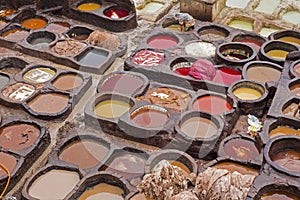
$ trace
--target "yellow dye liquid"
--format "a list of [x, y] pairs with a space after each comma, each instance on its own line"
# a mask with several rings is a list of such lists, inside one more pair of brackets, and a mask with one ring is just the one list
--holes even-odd
[[258, 99], [263, 96], [262, 95], [259, 91], [251, 88], [250, 88], [243, 87], [239, 88], [233, 91], [233, 94], [240, 99], [245, 100], [254, 100]]

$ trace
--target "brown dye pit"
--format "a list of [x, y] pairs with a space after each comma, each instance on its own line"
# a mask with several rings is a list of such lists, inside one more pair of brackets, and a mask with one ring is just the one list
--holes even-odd
[[[13, 172], [17, 164], [17, 160], [14, 156], [1, 152], [0, 153], [0, 163], [6, 167], [9, 171], [11, 173]], [[0, 169], [0, 177], [1, 179], [7, 176], [6, 170], [5, 172], [1, 167]]]
[[278, 126], [278, 127], [272, 130], [269, 134], [270, 138], [273, 138], [277, 136], [289, 135], [289, 134], [293, 135], [300, 136], [300, 130], [297, 130], [288, 126]]
[[236, 138], [238, 139], [232, 139], [225, 143], [224, 146], [224, 150], [226, 154], [230, 156], [235, 158], [248, 160], [249, 159], [255, 159], [259, 156], [259, 152], [253, 141], [242, 139]]
[[300, 152], [293, 150], [286, 150], [279, 152], [275, 155], [272, 157], [272, 161], [279, 166], [288, 171], [299, 173], [300, 173], [300, 167], [299, 169], [300, 161]]
[[65, 32], [69, 29], [70, 25], [70, 24], [63, 22], [56, 22], [49, 24], [46, 28], [47, 31], [52, 32], [59, 34], [61, 34]]
[[15, 150], [23, 150], [27, 148], [32, 146], [37, 140], [38, 139], [40, 134], [40, 130], [34, 126], [33, 125], [18, 123], [20, 124], [15, 124], [7, 126], [1, 129], [0, 130], [0, 146], [6, 149]]
[[51, 48], [51, 51], [59, 55], [69, 57], [73, 57], [77, 54], [83, 50], [83, 48], [87, 46], [86, 44], [79, 42], [71, 40], [66, 40], [64, 41], [60, 41], [55, 44], [56, 45]]
[[10, 85], [4, 88], [2, 91], [3, 96], [11, 101], [21, 102], [26, 100], [33, 95], [36, 90], [34, 86], [24, 83], [15, 83], [17, 84]]
[[300, 119], [300, 117], [299, 108], [300, 104], [294, 103], [292, 103], [284, 109], [283, 112], [284, 115], [297, 118]]
[[237, 49], [228, 49], [220, 53], [225, 57], [225, 58], [236, 61], [248, 59], [251, 55], [247, 52], [243, 50]]
[[252, 175], [257, 176], [259, 173], [259, 171], [242, 165], [230, 162], [223, 162], [218, 164], [217, 164], [212, 167], [214, 167], [218, 169], [225, 169], [232, 173], [235, 172], [235, 171], [240, 173], [244, 175]]
[[293, 95], [300, 96], [300, 84], [296, 84], [292, 86], [291, 85], [290, 90], [295, 94]]
[[278, 82], [280, 78], [281, 74], [281, 71], [277, 69], [271, 67], [260, 65], [258, 63], [258, 65], [248, 68], [246, 73], [247, 75], [247, 79], [260, 82], [263, 83], [270, 82], [268, 81]]
[[0, 17], [6, 17], [10, 16], [16, 12], [16, 10], [8, 8], [4, 8], [0, 10]]
[[144, 96], [136, 98], [139, 100], [145, 100], [150, 102], [150, 103], [158, 105], [163, 107], [167, 109], [171, 109], [176, 111], [180, 111], [186, 109], [188, 104], [189, 103], [191, 99], [190, 95], [186, 92], [180, 90], [169, 88], [154, 88], [156, 89], [149, 90]]
[[85, 191], [78, 199], [79, 200], [92, 200], [107, 199], [118, 200], [122, 200], [124, 199], [122, 195], [124, 194], [124, 191], [120, 187], [105, 183], [101, 183], [99, 184], [94, 186]]
[[29, 106], [34, 112], [39, 113], [52, 114], [56, 114], [62, 111], [67, 107], [69, 99], [69, 97], [70, 96], [56, 93], [50, 93], [48, 94], [43, 94], [39, 95], [32, 100], [28, 103]]
[[56, 78], [52, 84], [56, 89], [65, 91], [70, 90], [72, 90], [82, 85], [83, 84], [83, 80], [79, 75], [73, 74], [67, 74], [63, 75], [60, 75], [57, 79]]
[[90, 140], [82, 140], [70, 144], [62, 150], [62, 151], [59, 156], [59, 158], [65, 162], [73, 164], [78, 165], [80, 168], [85, 169], [91, 168], [97, 166], [104, 159], [107, 154], [109, 150], [106, 146], [98, 142], [97, 142]]
[[183, 122], [180, 127], [181, 131], [190, 137], [195, 138], [199, 138], [201, 139], [208, 138], [212, 137], [217, 134], [218, 130], [217, 126], [210, 120], [205, 118], [199, 117], [193, 117]]
[[208, 29], [206, 30], [202, 30], [199, 32], [199, 36], [200, 36], [202, 40], [213, 41], [223, 39], [228, 36], [224, 32], [214, 29]]
[[64, 170], [59, 170], [53, 169], [43, 174], [34, 181], [28, 190], [29, 195], [37, 199], [64, 199], [69, 192], [71, 192], [76, 185], [80, 180], [78, 173], [70, 171]]

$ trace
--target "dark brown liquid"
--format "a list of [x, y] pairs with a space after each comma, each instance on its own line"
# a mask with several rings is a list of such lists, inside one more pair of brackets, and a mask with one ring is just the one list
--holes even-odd
[[35, 143], [38, 138], [40, 134], [40, 130], [34, 126], [33, 125], [25, 124], [15, 124], [2, 128], [0, 131], [0, 146], [7, 149], [18, 150], [22, 150], [27, 148], [31, 146]]
[[218, 164], [217, 164], [212, 167], [214, 167], [218, 169], [225, 169], [232, 173], [235, 172], [235, 171], [240, 173], [244, 175], [252, 175], [257, 176], [259, 173], [259, 171], [248, 167], [246, 167], [242, 165], [230, 162], [223, 162]]
[[291, 85], [290, 90], [295, 94], [293, 95], [300, 96], [300, 84], [296, 84], [292, 86]]
[[261, 200], [300, 200], [300, 198], [293, 194], [287, 192], [281, 191], [271, 191], [266, 193], [261, 196]]
[[67, 75], [62, 75], [57, 78], [52, 84], [54, 87], [60, 90], [66, 91], [67, 90], [71, 90], [76, 88], [82, 85], [83, 84], [83, 80], [80, 76], [73, 74], [65, 74]]
[[104, 81], [101, 87], [101, 92], [117, 92], [123, 94], [130, 95], [130, 96], [137, 92], [144, 84], [143, 80], [139, 78], [132, 75], [120, 74], [115, 74]]
[[278, 136], [293, 134], [292, 135], [300, 136], [300, 131], [292, 128], [288, 126], [278, 126], [278, 127], [272, 130], [269, 134], [270, 138], [272, 138]]
[[209, 30], [204, 30], [200, 32], [199, 31], [199, 36], [201, 36], [201, 40], [202, 39], [210, 41], [213, 41], [221, 39], [223, 39], [228, 36], [223, 32], [218, 30], [212, 29], [207, 29]]
[[249, 159], [254, 159], [258, 157], [259, 156], [259, 152], [255, 145], [255, 143], [251, 141], [243, 139], [232, 139], [230, 140], [224, 144], [224, 150], [226, 154], [232, 157], [237, 158], [248, 160]]
[[34, 111], [38, 113], [44, 113], [53, 114], [58, 113], [62, 111], [67, 107], [69, 99], [69, 96], [55, 93], [51, 93], [49, 94], [42, 94], [36, 97], [28, 103], [29, 107]]
[[[8, 169], [11, 174], [15, 168], [17, 164], [17, 160], [14, 156], [1, 152], [0, 153], [0, 163]], [[2, 178], [7, 176], [7, 172], [3, 169], [0, 166], [0, 178]]]
[[91, 168], [96, 166], [104, 159], [107, 154], [109, 150], [107, 147], [102, 144], [101, 143], [87, 140], [81, 140], [83, 141], [78, 141], [74, 143], [72, 143], [63, 150], [59, 156], [60, 159], [68, 163], [74, 164], [79, 166], [80, 168], [85, 169]]
[[300, 167], [299, 169], [300, 163], [300, 152], [293, 150], [287, 150], [278, 153], [274, 156], [272, 157], [272, 161], [276, 164], [285, 169], [288, 171], [300, 173]]

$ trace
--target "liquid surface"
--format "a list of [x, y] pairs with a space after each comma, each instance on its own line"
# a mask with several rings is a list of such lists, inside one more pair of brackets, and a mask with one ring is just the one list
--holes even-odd
[[34, 86], [25, 83], [21, 83], [19, 82], [12, 85], [10, 85], [4, 88], [2, 91], [3, 96], [11, 101], [21, 102], [26, 100], [33, 95], [35, 91], [36, 91]]
[[258, 99], [262, 97], [262, 94], [257, 90], [251, 88], [241, 87], [242, 88], [238, 88], [233, 91], [233, 94], [237, 97], [242, 100], [254, 100]]
[[249, 68], [248, 69], [246, 73], [247, 77], [247, 79], [260, 82], [262, 83], [271, 82], [269, 81], [278, 82], [279, 80], [281, 75], [281, 71], [275, 68], [270, 67], [266, 66], [261, 66], [257, 65], [259, 66], [253, 66]]
[[127, 17], [129, 15], [129, 11], [121, 9], [113, 9], [111, 10], [110, 10], [104, 13], [104, 15], [110, 18], [115, 19], [121, 19]]
[[56, 33], [61, 34], [65, 32], [69, 29], [70, 25], [70, 24], [62, 22], [56, 22], [49, 24], [46, 28], [46, 30], [52, 32]]
[[280, 0], [261, 0], [259, 4], [255, 9], [255, 11], [262, 12], [268, 14], [272, 14], [280, 3], [282, 1]]
[[80, 180], [80, 179], [79, 175], [75, 172], [68, 171], [64, 170], [52, 170], [48, 172], [37, 178], [30, 187], [28, 191], [29, 195], [35, 198], [40, 199], [63, 199], [68, 193], [72, 191], [75, 186]]
[[62, 111], [67, 107], [69, 101], [69, 97], [70, 96], [61, 94], [55, 93], [51, 93], [47, 94], [43, 94], [39, 95], [32, 100], [28, 103], [29, 107], [34, 111], [38, 113], [53, 114], [54, 114], [58, 113]]
[[181, 131], [187, 135], [192, 138], [200, 138], [200, 139], [213, 137], [213, 136], [217, 134], [218, 129], [216, 125], [211, 121], [208, 119], [200, 117], [193, 117], [183, 122], [180, 127]]
[[26, 38], [29, 34], [30, 33], [26, 31], [21, 29], [12, 29], [10, 30], [9, 30], [3, 33], [1, 36], [8, 40], [14, 41], [17, 42], [22, 40]]
[[226, 5], [227, 7], [236, 8], [240, 8], [242, 9], [246, 7], [250, 0], [242, 0], [244, 1], [238, 0], [226, 0]]
[[266, 193], [261, 196], [261, 200], [300, 200], [298, 199], [300, 198], [295, 195], [287, 192], [281, 191], [271, 191]]
[[162, 111], [154, 109], [142, 108], [131, 115], [131, 120], [136, 124], [139, 126], [145, 127], [149, 128], [160, 127], [166, 124], [169, 119], [169, 114]]
[[95, 50], [88, 51], [84, 56], [79, 59], [79, 63], [83, 65], [98, 66], [102, 65], [107, 59], [108, 57], [107, 52], [100, 51], [93, 49]]
[[122, 200], [124, 199], [122, 195], [124, 194], [124, 191], [120, 187], [112, 185], [105, 183], [101, 183], [97, 185], [96, 185], [89, 189], [84, 192], [78, 199], [79, 200], [98, 200], [103, 199], [112, 200]]
[[82, 3], [84, 4], [80, 4], [77, 8], [78, 10], [85, 11], [91, 11], [99, 9], [101, 6], [100, 4], [94, 3]]
[[122, 155], [115, 156], [111, 163], [109, 164], [108, 168], [112, 170], [116, 170], [126, 174], [127, 173], [131, 173], [144, 174], [145, 158], [132, 154], [128, 154], [130, 153]]
[[165, 4], [158, 2], [148, 2], [150, 3], [146, 3], [146, 6], [145, 4], [144, 8], [136, 10], [139, 12], [142, 12], [153, 13], [153, 14], [158, 12], [161, 8], [163, 8]]
[[278, 127], [272, 130], [269, 134], [270, 138], [272, 138], [278, 136], [293, 134], [292, 135], [300, 136], [300, 130], [297, 130], [293, 128], [286, 126], [278, 126]]
[[265, 37], [267, 37], [271, 34], [275, 32], [281, 30], [279, 29], [272, 28], [264, 27], [260, 30], [259, 34]]
[[199, 32], [199, 37], [200, 35], [201, 39], [209, 41], [214, 41], [218, 40], [223, 39], [228, 36], [227, 35], [227, 34], [221, 31], [214, 29], [206, 29], [208, 30], [203, 30]]
[[126, 102], [116, 100], [110, 99], [112, 100], [108, 100], [102, 101], [95, 106], [94, 111], [95, 114], [101, 117], [110, 118], [115, 118], [119, 117], [129, 110], [132, 107]]
[[[9, 171], [11, 173], [13, 172], [17, 164], [17, 160], [14, 156], [1, 152], [0, 153], [0, 163], [6, 167]], [[5, 177], [7, 177], [7, 172], [5, 171], [0, 167], [0, 177], [1, 179]]]
[[39, 29], [44, 27], [45, 25], [46, 27], [47, 22], [45, 20], [38, 18], [31, 18], [26, 20], [25, 19], [22, 23], [22, 25], [24, 28], [33, 29]]
[[293, 37], [287, 36], [286, 37], [282, 37], [277, 40], [279, 40], [284, 42], [288, 42], [293, 44], [300, 45], [300, 38]]
[[195, 110], [199, 110], [207, 112], [214, 114], [221, 114], [230, 111], [232, 108], [230, 104], [224, 98], [216, 96], [205, 96], [197, 99], [193, 104], [193, 109]]
[[50, 80], [55, 76], [56, 72], [53, 70], [49, 68], [35, 68], [30, 70], [23, 75], [23, 79], [29, 82], [34, 83], [42, 83], [46, 82]]
[[223, 163], [219, 163], [213, 166], [214, 167], [220, 169], [225, 169], [232, 173], [235, 172], [235, 171], [240, 173], [244, 175], [252, 175], [257, 176], [259, 173], [259, 171], [248, 167], [246, 167], [242, 165], [231, 162], [221, 162]]
[[295, 65], [293, 69], [294, 69], [295, 74], [299, 77], [300, 75], [300, 63], [299, 63]]
[[244, 21], [240, 20], [231, 20], [233, 21], [229, 22], [228, 26], [235, 28], [244, 30], [249, 31], [253, 31], [253, 22]]
[[300, 152], [293, 150], [286, 150], [278, 153], [274, 156], [271, 158], [273, 162], [284, 169], [288, 171], [299, 173], [300, 173], [300, 167], [299, 169], [300, 161]]
[[82, 85], [83, 84], [83, 80], [79, 75], [73, 74], [63, 74], [65, 75], [60, 75], [57, 79], [56, 78], [52, 84], [56, 89], [63, 90], [63, 91], [72, 90]]
[[216, 69], [216, 74], [212, 81], [216, 83], [223, 84], [228, 86], [232, 84], [232, 83], [242, 79], [242, 77], [241, 72], [228, 68], [225, 67], [217, 70]]
[[300, 23], [300, 13], [296, 11], [290, 11], [286, 12], [284, 15], [283, 13], [282, 19], [290, 23], [295, 25], [299, 25]]
[[278, 59], [282, 59], [284, 60], [289, 52], [288, 51], [280, 50], [274, 49], [276, 50], [273, 50], [266, 52], [267, 55], [274, 58]]
[[149, 39], [147, 43], [148, 43], [149, 46], [155, 48], [159, 49], [163, 49], [170, 48], [176, 46], [178, 42], [176, 38], [169, 36], [161, 35], [157, 35], [159, 36], [154, 36], [154, 37]]
[[63, 150], [58, 157], [62, 160], [68, 163], [74, 164], [79, 166], [80, 168], [85, 169], [91, 168], [97, 166], [104, 159], [107, 154], [109, 150], [107, 147], [99, 142], [97, 142], [90, 140], [83, 140], [72, 143], [65, 148]]
[[293, 95], [300, 96], [300, 84], [296, 84], [292, 86], [291, 85], [290, 90], [295, 94]]
[[254, 142], [245, 139], [241, 139], [237, 138], [239, 139], [232, 139], [225, 143], [224, 146], [224, 150], [226, 154], [230, 156], [235, 158], [247, 160], [250, 159], [254, 160], [255, 159], [259, 156], [259, 152]]

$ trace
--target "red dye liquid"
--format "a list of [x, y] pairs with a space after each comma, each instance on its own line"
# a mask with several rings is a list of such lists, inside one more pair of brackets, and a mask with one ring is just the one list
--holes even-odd
[[113, 19], [120, 19], [128, 16], [129, 15], [129, 11], [121, 9], [113, 9], [111, 10], [110, 10], [104, 13], [105, 15], [106, 16]]
[[170, 48], [176, 46], [178, 42], [177, 39], [174, 38], [169, 36], [165, 36], [161, 35], [162, 36], [156, 36], [150, 39], [149, 38], [148, 44], [149, 46], [154, 48], [163, 49]]
[[237, 40], [234, 42], [239, 42], [244, 43], [250, 45], [257, 51], [259, 51], [260, 47], [261, 47], [262, 43], [256, 40], [248, 39], [239, 39], [241, 40]]
[[175, 70], [174, 72], [177, 74], [184, 76], [188, 76], [190, 71], [190, 67], [186, 68], [180, 68]]
[[216, 96], [205, 96], [197, 99], [193, 104], [193, 109], [195, 110], [199, 110], [207, 112], [214, 114], [221, 114], [230, 111], [232, 108], [230, 104], [224, 98]]
[[223, 68], [221, 69], [216, 71], [216, 75], [212, 81], [216, 83], [225, 84], [223, 85], [228, 85], [228, 86], [232, 84], [232, 83], [236, 81], [241, 80], [242, 77], [240, 72], [229, 68]]

